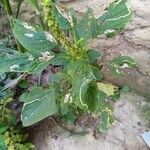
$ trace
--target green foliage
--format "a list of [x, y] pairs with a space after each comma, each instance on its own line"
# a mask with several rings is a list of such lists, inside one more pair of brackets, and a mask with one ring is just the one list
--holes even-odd
[[16, 38], [22, 45], [25, 49], [34, 56], [38, 56], [42, 53], [45, 52], [50, 51], [56, 46], [54, 38], [49, 34], [45, 32], [40, 29], [37, 28], [37, 29], [31, 26], [24, 22], [21, 22], [15, 19], [13, 19], [13, 23], [14, 25], [13, 29], [13, 33]]
[[[118, 87], [108, 83], [102, 82], [103, 76], [100, 71], [101, 67], [98, 62], [103, 54], [95, 50], [89, 49], [88, 44], [89, 41], [98, 36], [106, 35], [106, 37], [111, 37], [123, 30], [126, 24], [130, 19], [132, 12], [126, 0], [117, 0], [110, 4], [102, 16], [96, 18], [90, 8], [79, 21], [74, 11], [70, 9], [69, 15], [69, 19], [63, 14], [55, 2], [51, 0], [43, 0], [44, 16], [51, 33], [47, 33], [38, 27], [33, 27], [25, 23], [15, 19], [11, 19], [13, 24], [13, 33], [16, 38], [26, 50], [24, 53], [19, 52], [12, 50], [0, 49], [0, 69], [2, 74], [10, 72], [18, 72], [32, 74], [42, 72], [49, 64], [62, 66], [61, 71], [53, 75], [52, 79], [50, 80], [46, 89], [41, 86], [35, 86], [32, 90], [25, 93], [20, 97], [20, 101], [23, 102], [23, 107], [21, 117], [24, 126], [29, 126], [47, 117], [58, 113], [63, 117], [73, 122], [77, 116], [87, 112], [94, 113], [100, 117], [100, 122], [98, 128], [99, 132], [105, 132], [113, 123], [113, 109], [111, 103], [108, 99], [116, 94]], [[134, 67], [135, 63], [131, 58], [124, 56], [116, 58], [110, 62], [110, 67], [115, 74], [121, 74], [118, 69], [118, 67]], [[37, 12], [38, 8], [37, 1], [31, 0], [29, 1]], [[66, 31], [71, 35], [72, 39], [70, 39], [65, 35]], [[60, 48], [59, 53], [55, 53], [54, 48]]]
[[136, 65], [135, 61], [131, 58], [127, 56], [117, 56], [119, 57], [115, 57], [111, 62], [110, 60], [109, 66], [112, 71], [113, 74], [119, 77], [123, 76], [123, 74], [120, 70], [124, 68], [129, 68], [136, 67]]
[[22, 132], [20, 127], [19, 129], [16, 120], [16, 118], [12, 111], [9, 108], [10, 103], [12, 102], [12, 98], [9, 98], [7, 97], [0, 101], [0, 149], [3, 150], [30, 150], [34, 148], [34, 146], [30, 143], [26, 142], [27, 138], [27, 135]]
[[108, 37], [112, 37], [113, 36], [117, 33], [123, 30], [124, 29], [126, 24], [130, 19], [132, 15], [132, 12], [130, 7], [128, 3], [128, 0], [115, 0], [114, 2], [110, 4], [110, 5], [106, 10], [106, 11], [103, 15], [98, 18], [98, 22], [100, 26], [99, 31], [98, 33], [100, 34], [104, 34]]
[[0, 111], [1, 109], [0, 114], [0, 123], [7, 125], [15, 125], [16, 121], [16, 117], [15, 116], [10, 109], [6, 108], [9, 107], [7, 105], [13, 100], [11, 98], [7, 98], [3, 100], [0, 100]]
[[[8, 72], [21, 72], [32, 73], [36, 73], [40, 72], [44, 69], [49, 65], [52, 58], [53, 58], [53, 54], [52, 52], [44, 51], [46, 52], [27, 53], [29, 52], [23, 53], [22, 53], [12, 49], [4, 49], [0, 48], [0, 65], [1, 71], [0, 69], [1, 75]], [[34, 53], [36, 55], [34, 58]], [[36, 56], [39, 55], [39, 57]], [[31, 55], [32, 53], [33, 55]]]
[[[81, 20], [76, 22], [72, 22], [72, 28], [75, 34], [74, 36], [75, 36], [77, 40], [83, 39], [81, 40], [83, 40], [85, 45], [87, 45], [85, 44], [89, 41], [88, 40], [93, 38], [97, 36], [97, 34], [99, 26], [97, 20], [94, 16], [91, 9], [88, 9], [87, 11]], [[72, 21], [74, 17], [75, 19], [75, 16], [72, 16], [74, 14], [70, 13], [71, 14]], [[76, 19], [77, 21], [77, 18]]]
[[28, 1], [34, 9], [38, 12], [39, 10], [38, 0], [28, 0]]
[[55, 17], [57, 23], [61, 29], [65, 30], [69, 30], [71, 27], [69, 22], [67, 18], [61, 13], [60, 8], [56, 5], [54, 5], [53, 8], [53, 14]]
[[43, 15], [41, 11], [40, 10], [40, 5], [38, 0], [28, 0], [29, 3], [35, 11], [36, 14], [39, 20], [40, 25], [42, 29], [45, 29], [46, 28], [45, 25], [43, 18]]
[[27, 80], [22, 80], [16, 85], [19, 87], [25, 89], [29, 87], [29, 84]]
[[110, 128], [114, 121], [113, 117], [112, 116], [112, 110], [111, 112], [109, 108], [108, 110], [106, 106], [106, 110], [104, 110], [101, 114], [101, 123], [99, 125], [99, 131], [104, 133], [105, 132]]
[[41, 88], [43, 87], [34, 87], [30, 93], [25, 93], [20, 97], [20, 101], [24, 103], [22, 111], [21, 120], [22, 118], [23, 124], [24, 126], [28, 126], [33, 124], [49, 116], [53, 115], [57, 113], [56, 99], [54, 91], [49, 89], [50, 90], [45, 90]]

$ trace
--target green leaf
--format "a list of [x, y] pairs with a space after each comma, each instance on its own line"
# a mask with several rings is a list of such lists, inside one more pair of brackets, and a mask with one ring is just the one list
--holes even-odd
[[93, 14], [91, 9], [88, 9], [88, 10], [80, 21], [77, 21], [77, 18], [74, 11], [70, 11], [71, 19], [72, 22], [71, 23], [73, 31], [74, 31], [76, 40], [78, 41], [82, 39], [84, 42], [85, 45], [90, 39], [95, 38], [99, 35], [103, 34], [107, 36], [107, 37], [111, 37], [113, 36], [124, 29], [127, 22], [129, 22], [131, 18], [132, 14], [132, 12], [130, 7], [128, 4], [128, 0], [116, 0], [112, 3], [111, 3], [109, 7], [108, 7], [103, 15], [97, 18], [95, 18]]
[[6, 74], [5, 74], [1, 72], [0, 73], [0, 82], [6, 78]]
[[7, 120], [7, 124], [10, 125], [16, 125], [17, 123], [16, 115], [11, 112], [11, 113], [5, 116], [6, 120]]
[[118, 87], [112, 84], [108, 83], [106, 83], [98, 82], [97, 84], [100, 91], [104, 92], [107, 96], [113, 96], [118, 89]]
[[99, 100], [100, 104], [102, 102], [107, 102], [105, 101], [108, 96], [107, 95], [107, 94], [100, 90], [98, 92]]
[[21, 116], [21, 119], [23, 123], [23, 126], [29, 126], [40, 121], [45, 118], [52, 115], [56, 114], [58, 111], [57, 109], [55, 95], [53, 90], [48, 89], [44, 89], [41, 87], [34, 87], [31, 92], [23, 94], [20, 98], [20, 101], [24, 103]]
[[[135, 61], [130, 57], [128, 56], [117, 56], [119, 57], [115, 57], [112, 61], [109, 62], [112, 64], [119, 66], [123, 68], [128, 67], [135, 67], [136, 65]], [[122, 65], [127, 65], [125, 66]]]
[[25, 54], [18, 53], [14, 54], [11, 54], [3, 53], [1, 54], [0, 55], [0, 69], [2, 73], [9, 72], [15, 72], [16, 70], [16, 73], [18, 69], [19, 70], [29, 64], [33, 62], [31, 61], [30, 61], [28, 56]]
[[120, 92], [124, 93], [128, 93], [132, 90], [131, 89], [128, 85], [124, 85], [121, 89]]
[[96, 51], [96, 50], [91, 49], [87, 51], [87, 54], [91, 62], [96, 60], [97, 59], [102, 57], [102, 53], [100, 51]]
[[[86, 109], [88, 108], [92, 110], [93, 110], [93, 106], [94, 107], [97, 100], [97, 93], [96, 95], [97, 88], [97, 84], [95, 84], [96, 80], [95, 82], [95, 77], [92, 72], [89, 72], [87, 73], [82, 70], [79, 74], [79, 72], [75, 75], [77, 76], [73, 76], [72, 81], [72, 90], [71, 88], [72, 93], [71, 95], [74, 103], [75, 105], [82, 109]], [[74, 72], [70, 73], [73, 74], [73, 73]]]
[[29, 87], [29, 82], [26, 80], [22, 80], [16, 85], [19, 86], [21, 88], [25, 89]]
[[68, 62], [69, 58], [67, 54], [62, 52], [63, 53], [57, 54], [56, 54], [54, 58], [53, 57], [51, 63], [52, 65], [56, 65], [63, 66], [68, 64]]
[[0, 124], [0, 134], [4, 133], [8, 128], [8, 126]]
[[119, 77], [123, 76], [123, 73], [118, 69], [131, 68], [136, 67], [136, 63], [135, 62], [131, 57], [127, 56], [117, 56], [119, 57], [115, 57], [111, 62], [110, 60], [109, 66], [113, 74]]
[[72, 59], [68, 60], [68, 64], [66, 66], [68, 75], [72, 76], [70, 77], [76, 77], [73, 75], [78, 74], [83, 78], [85, 77], [86, 79], [86, 77], [91, 79], [95, 79], [95, 77], [92, 71], [92, 69], [89, 59], [87, 57], [83, 57], [85, 58], [83, 59], [79, 60], [81, 59], [75, 61], [75, 60]]
[[69, 30], [71, 27], [69, 22], [67, 18], [68, 17], [65, 17], [63, 13], [62, 13], [60, 9], [56, 4], [53, 8], [53, 14], [55, 17], [55, 19], [61, 29], [65, 30]]
[[94, 66], [90, 66], [92, 67], [93, 76], [94, 75], [96, 79], [96, 81], [101, 81], [103, 78], [103, 76], [101, 72], [100, 73], [100, 68]]
[[113, 96], [118, 89], [118, 87], [112, 84], [108, 83], [106, 83], [98, 82], [97, 85], [98, 85], [98, 89], [103, 92], [108, 96]]
[[38, 3], [38, 0], [28, 0], [28, 1], [35, 10], [37, 13], [39, 9]]
[[106, 10], [106, 11], [102, 16], [97, 19], [97, 20], [99, 24], [99, 34], [104, 34], [108, 37], [110, 37], [121, 31], [125, 28], [126, 23], [130, 21], [132, 14], [131, 8], [130, 7], [128, 3], [128, 0], [115, 0], [114, 2], [110, 4], [110, 5]]
[[68, 108], [69, 109], [67, 115], [66, 113], [63, 117], [65, 118], [67, 122], [73, 124], [74, 123], [76, 118], [77, 118], [75, 112], [76, 111]]
[[95, 109], [98, 101], [98, 87], [96, 81], [88, 81], [86, 82], [85, 82], [81, 85], [80, 90], [80, 98], [83, 100], [81, 101], [87, 105], [89, 110], [94, 112]]
[[0, 53], [5, 53], [14, 54], [18, 53], [17, 50], [10, 48], [4, 47], [0, 47]]
[[72, 8], [70, 8], [69, 11], [70, 19], [70, 23], [72, 27], [76, 24], [78, 23], [77, 15], [74, 9]]
[[98, 26], [96, 18], [94, 17], [92, 12], [91, 9], [88, 9], [88, 10], [80, 21], [76, 22], [74, 22], [73, 27], [74, 33], [75, 31], [75, 36], [78, 41], [81, 39], [84, 41], [84, 44], [87, 44], [87, 41], [95, 37], [96, 37], [98, 29]]
[[4, 136], [0, 134], [0, 150], [7, 150], [7, 148], [4, 141]]
[[38, 60], [34, 62], [33, 69], [32, 66], [30, 71], [29, 69], [29, 73], [34, 74], [36, 74], [41, 73], [45, 68], [46, 70], [46, 68], [50, 63], [51, 65], [51, 60], [47, 61], [38, 61]]
[[37, 58], [35, 58], [31, 55], [28, 53], [23, 53], [17, 52], [13, 53], [13, 54], [8, 52], [8, 53], [0, 51], [0, 69], [1, 73], [14, 72], [21, 72], [34, 73], [38, 73], [45, 69], [50, 63], [51, 59], [54, 56], [47, 52], [41, 54], [41, 57]]
[[45, 32], [38, 28], [38, 29], [31, 26], [24, 22], [18, 21], [20, 20], [13, 19], [13, 25], [14, 25], [13, 29], [13, 33], [15, 37], [22, 45], [28, 52], [34, 56], [38, 56], [42, 54], [41, 53], [45, 52], [50, 51], [56, 46], [55, 40], [51, 34]]
[[112, 112], [113, 111], [109, 110], [110, 109], [106, 107], [106, 110], [102, 111], [101, 116], [100, 124], [99, 125], [98, 130], [103, 133], [107, 132], [108, 130], [112, 125], [114, 121], [113, 116], [112, 118], [113, 114], [112, 116]]

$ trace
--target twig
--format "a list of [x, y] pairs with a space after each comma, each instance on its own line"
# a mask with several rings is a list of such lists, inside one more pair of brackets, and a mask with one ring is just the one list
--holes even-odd
[[17, 8], [16, 18], [20, 17], [19, 16], [21, 5], [23, 1], [24, 0], [19, 0]]

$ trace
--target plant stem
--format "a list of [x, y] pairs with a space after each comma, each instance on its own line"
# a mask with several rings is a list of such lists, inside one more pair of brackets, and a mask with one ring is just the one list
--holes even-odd
[[39, 18], [39, 22], [43, 30], [45, 30], [45, 25], [43, 20], [43, 16], [42, 16], [38, 3], [37, 6], [36, 14], [38, 17]]
[[16, 18], [20, 17], [19, 16], [21, 5], [23, 1], [24, 0], [19, 0], [17, 7], [17, 8]]
[[[8, 15], [8, 16], [10, 23], [11, 28], [13, 29], [13, 21], [12, 23], [11, 17], [13, 17], [14, 16], [12, 10], [9, 0], [3, 0], [1, 1]], [[18, 50], [22, 52], [24, 51], [24, 49], [20, 43], [15, 39]]]
[[5, 8], [5, 9], [7, 12], [9, 16], [13, 16], [13, 14], [10, 4], [9, 0], [2, 0], [2, 3]]
[[39, 20], [40, 26], [41, 26], [44, 31], [45, 29], [45, 25], [43, 20], [43, 16], [40, 9], [39, 5], [38, 1], [39, 2], [38, 0], [28, 0], [30, 4], [33, 8], [34, 9], [37, 16]]

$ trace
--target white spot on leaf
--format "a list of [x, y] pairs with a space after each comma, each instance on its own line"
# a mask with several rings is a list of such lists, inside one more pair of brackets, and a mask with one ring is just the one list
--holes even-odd
[[33, 29], [33, 27], [28, 25], [27, 23], [23, 23], [23, 26], [27, 29], [34, 31], [36, 31], [34, 27]]
[[119, 68], [129, 68], [130, 66], [126, 63], [125, 63]]
[[33, 34], [31, 34], [25, 33], [25, 36], [32, 37], [33, 37]]
[[68, 20], [70, 23], [71, 27], [73, 27], [74, 26], [73, 19], [70, 13], [69, 14]]
[[20, 68], [18, 67], [20, 66], [16, 64], [11, 66], [10, 67], [10, 71], [16, 71], [16, 69]]
[[116, 73], [121, 74], [121, 73], [116, 67]]
[[108, 29], [103, 33], [107, 35], [108, 34], [114, 33], [116, 31], [114, 30]]
[[34, 57], [33, 56], [29, 54], [28, 60], [31, 61], [35, 60], [34, 59]]
[[65, 103], [69, 102], [72, 103], [73, 99], [70, 93], [69, 93], [65, 95], [64, 103]]

